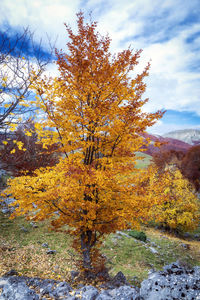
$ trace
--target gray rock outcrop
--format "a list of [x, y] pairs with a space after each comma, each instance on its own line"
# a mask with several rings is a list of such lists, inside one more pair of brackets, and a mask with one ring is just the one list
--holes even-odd
[[[67, 282], [63, 282], [52, 280], [14, 276], [8, 276], [8, 274], [0, 279], [0, 300], [37, 300], [41, 299], [46, 300], [49, 296], [53, 299], [78, 300], [78, 299], [87, 300], [107, 300], [111, 299], [120, 300], [200, 300], [200, 267], [195, 267], [191, 269], [178, 262], [176, 262], [164, 267], [162, 271], [157, 272], [153, 271], [146, 280], [142, 281], [140, 289], [136, 287], [128, 285], [125, 277], [121, 272], [108, 284], [107, 288], [101, 288], [99, 291], [97, 288], [90, 285], [81, 287], [73, 290], [71, 286]], [[121, 287], [119, 285], [121, 279]]]

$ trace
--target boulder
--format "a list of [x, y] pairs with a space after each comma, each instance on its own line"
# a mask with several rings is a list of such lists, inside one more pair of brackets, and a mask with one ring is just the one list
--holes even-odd
[[9, 282], [9, 280], [7, 279], [0, 279], [0, 289], [2, 289], [1, 295], [0, 296], [0, 300], [39, 300], [39, 296], [35, 293], [35, 291], [31, 289], [27, 286], [25, 282], [18, 282], [20, 281], [13, 282]]
[[191, 300], [200, 299], [200, 267], [195, 267], [193, 270], [183, 265], [179, 262], [175, 262], [163, 268], [163, 271], [151, 273], [148, 278], [141, 283], [140, 294], [141, 298], [147, 300], [175, 300], [175, 299], [179, 300], [184, 299]]
[[91, 286], [84, 286], [84, 287], [76, 291], [75, 295], [77, 298], [75, 299], [79, 299], [78, 298], [79, 295], [80, 299], [85, 300], [95, 300], [97, 297], [99, 293], [97, 289], [95, 287]]
[[139, 299], [139, 294], [136, 288], [135, 288], [128, 286], [121, 286], [121, 287], [113, 289], [114, 290], [109, 291], [109, 295], [110, 294], [112, 298], [110, 299], [121, 300], [135, 300]]

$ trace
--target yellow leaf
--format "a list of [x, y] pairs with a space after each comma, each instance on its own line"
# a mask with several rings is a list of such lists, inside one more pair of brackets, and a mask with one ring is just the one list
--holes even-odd
[[17, 124], [11, 124], [9, 125], [10, 129], [9, 127], [10, 131], [15, 131], [17, 126]]
[[13, 154], [17, 151], [14, 149], [9, 153]]
[[22, 150], [22, 147], [25, 145], [20, 141], [19, 141], [15, 144], [17, 144], [19, 150]]
[[32, 133], [28, 131], [26, 131], [25, 134], [27, 136], [32, 136]]
[[5, 108], [8, 108], [12, 105], [7, 103], [5, 104], [4, 105]]

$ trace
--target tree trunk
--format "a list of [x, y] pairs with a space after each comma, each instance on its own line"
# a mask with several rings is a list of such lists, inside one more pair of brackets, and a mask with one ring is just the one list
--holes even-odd
[[83, 261], [84, 275], [86, 278], [90, 278], [94, 276], [94, 275], [92, 272], [92, 262], [91, 257], [92, 239], [92, 231], [90, 230], [85, 231], [87, 232], [82, 232], [81, 237], [81, 248], [83, 257]]

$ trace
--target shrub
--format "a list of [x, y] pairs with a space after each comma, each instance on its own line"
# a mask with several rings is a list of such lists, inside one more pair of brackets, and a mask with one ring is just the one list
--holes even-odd
[[187, 231], [191, 231], [198, 227], [199, 222], [200, 210], [199, 212], [200, 207], [199, 200], [195, 193], [194, 187], [190, 184], [188, 180], [184, 178], [179, 170], [175, 168], [176, 169], [169, 169], [155, 175], [154, 181], [149, 183], [149, 193], [154, 200], [159, 199], [158, 204], [153, 207], [150, 211], [150, 213], [152, 220], [157, 220], [159, 225], [169, 230], [175, 231], [181, 233]]
[[146, 242], [147, 238], [146, 234], [144, 232], [135, 230], [132, 230], [128, 232], [128, 235], [136, 239], [141, 241]]

